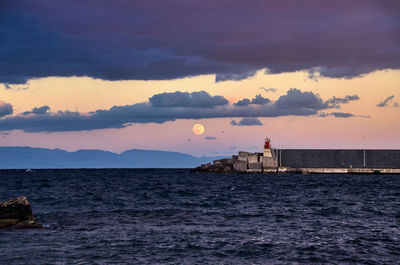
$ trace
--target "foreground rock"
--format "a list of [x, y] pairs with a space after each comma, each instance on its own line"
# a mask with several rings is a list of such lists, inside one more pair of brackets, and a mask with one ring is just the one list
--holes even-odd
[[42, 226], [38, 223], [33, 215], [31, 207], [29, 202], [25, 196], [23, 196], [12, 200], [0, 203], [0, 229], [3, 228], [42, 228]]

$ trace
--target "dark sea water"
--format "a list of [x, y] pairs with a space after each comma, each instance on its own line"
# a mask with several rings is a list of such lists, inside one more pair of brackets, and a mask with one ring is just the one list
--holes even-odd
[[0, 171], [0, 202], [22, 195], [28, 196], [36, 217], [46, 228], [42, 230], [0, 230], [0, 264], [313, 264], [400, 264], [400, 175], [364, 175], [223, 175], [192, 173], [188, 170], [111, 170], [36, 170], [32, 172], [18, 171]]

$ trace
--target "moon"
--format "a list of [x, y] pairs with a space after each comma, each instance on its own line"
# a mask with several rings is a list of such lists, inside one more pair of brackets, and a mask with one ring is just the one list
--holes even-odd
[[192, 129], [194, 134], [199, 135], [203, 134], [205, 129], [204, 130], [204, 126], [201, 124], [196, 124], [192, 127], [194, 128]]

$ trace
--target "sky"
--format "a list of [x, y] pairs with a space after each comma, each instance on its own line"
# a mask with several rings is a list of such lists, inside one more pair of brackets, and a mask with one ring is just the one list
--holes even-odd
[[[270, 137], [273, 146], [281, 148], [369, 148], [400, 149], [400, 3], [393, 0], [343, 0], [331, 1], [309, 0], [302, 1], [184, 0], [163, 1], [89, 0], [1, 0], [0, 5], [0, 146], [26, 146], [62, 149], [72, 151], [80, 149], [98, 149], [121, 152], [132, 148], [175, 151], [196, 155], [227, 155], [241, 150], [262, 151], [264, 137]], [[206, 128], [202, 135], [194, 134], [192, 128], [198, 122]]]

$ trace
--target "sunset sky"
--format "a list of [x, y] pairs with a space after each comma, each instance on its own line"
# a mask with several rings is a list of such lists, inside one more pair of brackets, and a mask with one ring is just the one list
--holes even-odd
[[[400, 149], [400, 2], [391, 0], [343, 0], [331, 1], [309, 0], [302, 1], [184, 0], [163, 1], [159, 0], [95, 0], [1, 0], [0, 5], [0, 146], [26, 146], [63, 149], [71, 151], [81, 149], [99, 149], [120, 152], [133, 148], [175, 151], [196, 155], [227, 155], [241, 150], [261, 151], [265, 136], [271, 138], [273, 146], [284, 148], [375, 148]], [[195, 124], [202, 124], [206, 130], [200, 135], [194, 134], [192, 129]]]

